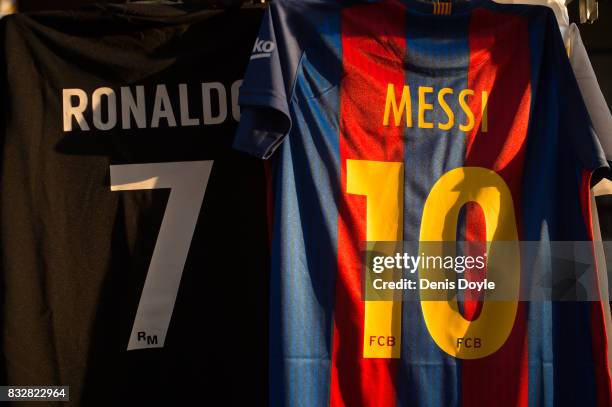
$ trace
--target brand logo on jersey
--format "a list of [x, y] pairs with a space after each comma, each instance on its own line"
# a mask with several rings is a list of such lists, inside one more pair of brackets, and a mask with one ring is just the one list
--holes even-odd
[[271, 56], [274, 51], [276, 47], [274, 42], [271, 41], [261, 40], [258, 37], [255, 42], [254, 47], [252, 53], [251, 59], [267, 58]]

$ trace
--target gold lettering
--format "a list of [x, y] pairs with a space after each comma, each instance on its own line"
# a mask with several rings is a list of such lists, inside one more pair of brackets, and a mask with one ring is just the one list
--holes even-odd
[[458, 125], [461, 131], [467, 132], [471, 131], [474, 127], [474, 114], [471, 109], [466, 100], [467, 96], [474, 96], [474, 91], [470, 89], [465, 89], [460, 92], [459, 97], [459, 103], [462, 109], [466, 113], [467, 119], [467, 123]]
[[383, 123], [384, 126], [389, 126], [391, 110], [393, 113], [394, 123], [395, 127], [400, 125], [404, 112], [406, 116], [406, 127], [412, 127], [411, 101], [410, 94], [410, 88], [406, 85], [403, 86], [400, 102], [398, 107], [394, 84], [389, 83], [387, 91]]
[[488, 132], [488, 92], [486, 91], [482, 91], [481, 98], [481, 132], [485, 133]]
[[448, 118], [447, 123], [438, 123], [438, 128], [442, 130], [450, 130], [454, 125], [454, 114], [452, 110], [443, 97], [448, 94], [453, 94], [453, 90], [450, 88], [444, 88], [439, 91], [438, 96], [438, 101], [440, 105], [446, 114]]
[[[453, 110], [449, 101], [458, 101], [459, 107], [465, 114], [466, 118], [465, 123], [459, 123], [459, 131], [470, 132], [478, 125], [482, 133], [488, 132], [488, 101], [489, 95], [487, 91], [481, 91], [481, 103], [479, 111], [475, 113], [470, 104], [470, 98], [475, 96], [475, 91], [471, 89], [461, 89], [457, 94], [453, 88], [445, 87], [438, 90], [428, 86], [418, 86], [417, 128], [431, 129], [435, 127], [443, 131], [448, 131], [456, 127], [458, 111]], [[401, 96], [397, 94], [396, 85], [388, 83], [383, 121], [383, 126], [401, 126], [404, 119], [407, 127], [412, 128], [413, 124], [413, 116], [410, 87], [403, 84]], [[428, 122], [427, 113], [439, 108], [444, 114], [430, 115]], [[430, 99], [437, 91], [437, 103]], [[442, 118], [445, 114], [446, 119]]]
[[425, 122], [425, 112], [428, 111], [433, 110], [433, 104], [426, 103], [426, 94], [433, 93], [433, 87], [419, 87], [418, 92], [419, 101], [418, 118], [418, 128], [426, 128], [428, 129], [433, 128], [433, 122]]

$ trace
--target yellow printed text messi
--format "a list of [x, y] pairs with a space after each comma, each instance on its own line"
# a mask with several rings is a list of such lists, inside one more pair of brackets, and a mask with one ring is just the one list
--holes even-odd
[[[436, 127], [441, 130], [447, 131], [458, 125], [459, 129], [464, 132], [473, 131], [477, 119], [474, 112], [470, 106], [470, 99], [476, 96], [474, 90], [468, 89], [462, 89], [458, 92], [451, 88], [442, 88], [436, 91], [433, 87], [421, 86], [417, 88], [417, 99], [412, 99], [411, 89], [408, 85], [404, 85], [398, 100], [398, 92], [394, 84], [388, 84], [386, 98], [383, 121], [383, 126], [400, 126], [403, 118], [407, 127], [411, 128], [416, 124], [417, 128], [430, 129]], [[484, 133], [488, 131], [488, 117], [487, 110], [488, 94], [485, 90], [480, 93], [480, 130]], [[457, 112], [453, 111], [450, 102], [455, 97], [459, 106], [465, 115], [465, 123], [456, 123]], [[442, 120], [435, 122], [431, 114], [429, 121], [427, 112], [432, 112], [437, 107], [443, 110]], [[413, 109], [413, 100], [417, 101], [416, 109]], [[416, 121], [413, 116], [416, 111]]]

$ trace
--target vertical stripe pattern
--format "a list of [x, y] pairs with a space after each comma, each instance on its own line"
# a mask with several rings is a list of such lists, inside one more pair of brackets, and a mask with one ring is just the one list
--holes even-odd
[[[464, 165], [465, 133], [459, 130], [458, 124], [465, 122], [466, 118], [458, 102], [458, 92], [467, 87], [467, 71], [469, 59], [467, 36], [469, 19], [465, 16], [441, 21], [437, 16], [408, 13], [405, 35], [407, 39], [407, 62], [406, 85], [410, 87], [413, 122], [412, 127], [404, 128], [405, 150], [405, 176], [404, 239], [415, 243], [419, 238], [424, 204], [433, 186], [443, 174]], [[398, 383], [411, 383], [411, 386], [398, 386], [398, 406], [454, 406], [459, 404], [461, 390], [459, 368], [461, 361], [445, 353], [433, 340], [424, 320], [420, 302], [413, 299], [403, 302], [403, 327], [402, 357]], [[441, 105], [439, 93], [444, 88], [453, 90], [442, 97], [453, 115], [453, 125], [447, 129], [445, 124], [452, 121]], [[419, 114], [419, 104], [432, 104], [432, 109]]]
[[[529, 44], [527, 19], [521, 17], [501, 14], [484, 9], [477, 9], [472, 13], [469, 38], [470, 52], [470, 64], [468, 74], [468, 88], [474, 90], [474, 95], [468, 102], [473, 112], [478, 112], [473, 130], [467, 134], [466, 166], [484, 167], [496, 171], [505, 181], [513, 196], [516, 219], [520, 219], [521, 190], [531, 95], [530, 85]], [[525, 304], [519, 304], [513, 330], [505, 344], [496, 352], [487, 358], [462, 361], [462, 404], [466, 406], [526, 406], [528, 390], [527, 379], [529, 375], [527, 353]], [[467, 209], [467, 235], [483, 235], [479, 228], [485, 227], [480, 222], [472, 220], [481, 216], [473, 207]], [[486, 101], [487, 132], [482, 131], [483, 101]], [[478, 310], [469, 301], [466, 305], [466, 312], [472, 314]], [[480, 97], [484, 90], [486, 98]], [[519, 223], [518, 228], [520, 237], [521, 227]]]
[[311, 42], [311, 53], [302, 59], [297, 75], [293, 97], [301, 108], [292, 108], [294, 132], [284, 145], [276, 166], [274, 211], [275, 217], [272, 249], [270, 357], [270, 396], [272, 406], [310, 407], [327, 405], [330, 395], [332, 325], [337, 259], [338, 178], [330, 174], [340, 174], [338, 109], [339, 97], [336, 85], [340, 82], [341, 55], [338, 14], [322, 13], [311, 13], [318, 20], [316, 40]]
[[[473, 292], [466, 292], [459, 309], [435, 319], [415, 297], [403, 302], [363, 302], [362, 241], [390, 240], [419, 241], [425, 202], [439, 179], [460, 167], [481, 167], [494, 171], [503, 182], [488, 185], [489, 201], [497, 201], [496, 191], [504, 190], [505, 203], [512, 201], [520, 240], [589, 240], [582, 215], [589, 216], [587, 207], [574, 199], [588, 189], [588, 175], [577, 173], [578, 163], [559, 126], [560, 79], [566, 79], [555, 69], [545, 68], [551, 51], [542, 47], [551, 30], [516, 7], [509, 14], [503, 6], [487, 3], [481, 6], [435, 2], [431, 5], [413, 4], [414, 10], [397, 0], [387, 0], [327, 9], [323, 7], [302, 18], [317, 30], [301, 57], [291, 101], [292, 134], [282, 148], [274, 179], [276, 192], [273, 246], [271, 316], [271, 405], [318, 406], [502, 406], [609, 405], [610, 397], [605, 340], [600, 304], [572, 303], [520, 302], [509, 336], [500, 348], [482, 358], [460, 359], [468, 353], [453, 353], [456, 340], [487, 335], [498, 326], [481, 317], [487, 308]], [[470, 192], [472, 199], [462, 207], [457, 238], [481, 242], [510, 217], [491, 217], [499, 211], [478, 206], [479, 194]], [[463, 319], [475, 322], [457, 335], [448, 327]], [[469, 279], [485, 279], [486, 273], [464, 275]], [[529, 273], [529, 265], [523, 264], [523, 273]]]
[[362, 291], [360, 245], [367, 238], [366, 217], [368, 201], [365, 196], [346, 194], [347, 178], [347, 160], [364, 160], [384, 162], [403, 162], [403, 147], [402, 132], [399, 128], [382, 126], [387, 87], [390, 82], [401, 90], [404, 82], [403, 66], [405, 50], [404, 28], [405, 24], [403, 7], [398, 3], [390, 1], [375, 4], [354, 6], [343, 10], [341, 23], [344, 76], [341, 84], [340, 99], [340, 157], [341, 169], [340, 186], [342, 190], [338, 223], [338, 268], [334, 322], [331, 398], [330, 406], [369, 406], [386, 407], [395, 405], [395, 380], [397, 360], [389, 358], [364, 358], [363, 340], [366, 311], [361, 296]]

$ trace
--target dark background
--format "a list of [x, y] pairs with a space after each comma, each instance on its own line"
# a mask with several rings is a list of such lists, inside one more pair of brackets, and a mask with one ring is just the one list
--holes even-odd
[[[612, 109], [612, 0], [603, 0], [599, 2], [599, 18], [594, 24], [578, 24], [581, 32], [582, 38], [589, 55], [601, 87], [609, 107]], [[42, 10], [75, 8], [82, 5], [101, 2], [99, 0], [18, 0], [18, 6], [19, 10], [24, 12]], [[579, 19], [578, 6], [579, 0], [573, 0], [568, 6], [571, 21], [578, 23]], [[120, 3], [125, 2], [125, 0], [111, 0], [106, 3]]]
[[[123, 0], [111, 0], [107, 1], [101, 0], [17, 0], [19, 11], [23, 12], [43, 10], [56, 10], [73, 8], [88, 4], [101, 3], [127, 3], [131, 1]], [[191, 3], [206, 3], [215, 0], [190, 0]], [[261, 1], [255, 0], [253, 1], [249, 0], [245, 0], [244, 3], [258, 3]], [[170, 2], [171, 0], [162, 1], [161, 2]], [[136, 1], [138, 0], [131, 0]]]
[[104, 2], [105, 3], [119, 3], [126, 2], [117, 0], [105, 1], [83, 0], [17, 0], [17, 7], [20, 12], [24, 12], [44, 10], [53, 10], [68, 9], [78, 7], [82, 5]]
[[[599, 2], [599, 18], [594, 24], [579, 24], [582, 37], [608, 105], [612, 109], [612, 0], [604, 0]], [[94, 0], [18, 0], [18, 6], [19, 10], [24, 12], [42, 10], [75, 8], [82, 5], [101, 2]], [[573, 0], [568, 6], [571, 21], [578, 23], [579, 19], [578, 6], [579, 0]], [[115, 0], [111, 0], [106, 3], [120, 3], [126, 1]]]

